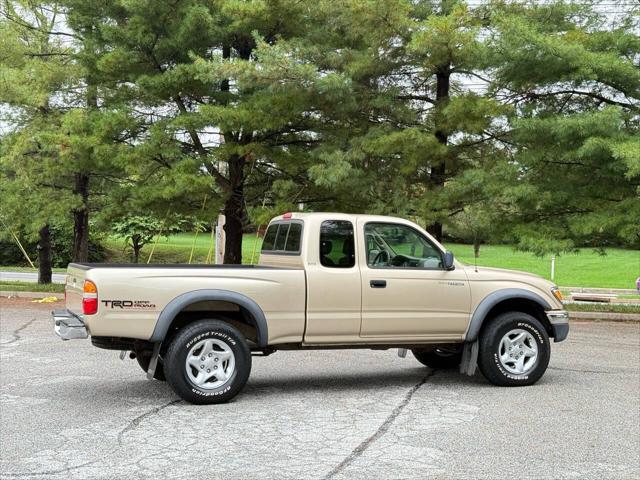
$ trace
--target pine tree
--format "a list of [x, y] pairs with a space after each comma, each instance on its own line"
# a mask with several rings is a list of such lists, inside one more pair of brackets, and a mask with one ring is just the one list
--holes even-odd
[[[147, 120], [146, 133], [140, 136], [139, 158], [152, 166], [162, 165], [171, 172], [164, 180], [177, 181], [177, 175], [199, 186], [204, 177], [209, 177], [209, 204], [219, 205], [226, 218], [225, 263], [240, 263], [243, 228], [248, 223], [247, 203], [260, 203], [272, 186], [299, 180], [300, 170], [292, 158], [307, 151], [316, 142], [314, 111], [322, 107], [317, 100], [317, 85], [332, 88], [332, 76], [323, 79], [313, 67], [295, 61], [295, 42], [286, 46], [287, 41], [301, 37], [309, 25], [306, 3], [293, 0], [239, 2], [235, 1], [198, 2], [182, 0], [170, 3], [146, 2], [69, 2], [69, 23], [84, 39], [85, 65], [100, 82], [98, 89], [109, 91], [107, 105], [138, 111]], [[293, 164], [292, 173], [284, 170]]]
[[638, 8], [618, 25], [611, 25], [611, 19], [594, 13], [588, 5], [556, 3], [534, 7], [510, 6], [494, 12], [496, 32], [491, 49], [499, 55], [494, 73], [495, 81], [504, 89], [515, 112], [511, 118], [509, 139], [518, 147], [513, 160], [517, 168], [510, 185], [523, 185], [514, 199], [518, 214], [513, 217], [515, 235], [521, 247], [536, 251], [561, 250], [580, 245], [599, 247], [621, 244], [640, 247], [640, 121], [640, 39], [637, 34], [640, 17]]
[[[38, 205], [36, 210], [47, 226], [53, 220], [46, 214], [63, 209], [72, 217], [74, 226], [73, 261], [85, 262], [88, 258], [89, 226], [90, 211], [99, 211], [106, 192], [117, 186], [122, 177], [122, 160], [129, 148], [127, 142], [136, 124], [126, 114], [100, 109], [97, 89], [78, 61], [79, 35], [65, 28], [64, 11], [58, 4], [7, 0], [2, 5], [2, 50], [5, 54], [0, 60], [0, 74], [3, 84], [0, 99], [3, 105], [3, 122], [9, 125], [11, 135], [5, 139], [2, 160], [4, 171], [3, 182], [17, 182], [29, 191], [29, 203]], [[17, 206], [26, 199], [25, 195], [13, 202]], [[14, 221], [20, 224], [20, 216], [13, 215]], [[47, 234], [39, 224], [35, 229]], [[49, 251], [43, 246], [42, 252]]]

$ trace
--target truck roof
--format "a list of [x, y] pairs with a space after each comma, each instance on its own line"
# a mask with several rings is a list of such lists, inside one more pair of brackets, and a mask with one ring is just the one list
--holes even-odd
[[324, 218], [329, 219], [353, 219], [351, 220], [359, 219], [367, 221], [384, 221], [388, 222], [390, 220], [397, 221], [401, 223], [411, 223], [409, 220], [399, 217], [380, 215], [361, 214], [336, 212], [289, 212], [279, 215], [271, 219], [271, 222], [280, 220], [299, 219], [303, 220], [307, 218], [320, 219]]

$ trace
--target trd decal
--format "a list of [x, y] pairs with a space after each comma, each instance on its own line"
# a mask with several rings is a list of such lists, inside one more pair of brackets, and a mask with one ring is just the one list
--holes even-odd
[[116, 309], [115, 308], [123, 309], [127, 308], [128, 309], [132, 308], [135, 309], [146, 309], [155, 308], [155, 304], [145, 300], [102, 300], [102, 302], [106, 308]]

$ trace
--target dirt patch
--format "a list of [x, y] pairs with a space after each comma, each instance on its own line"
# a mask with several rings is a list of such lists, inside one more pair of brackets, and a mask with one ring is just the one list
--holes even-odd
[[0, 297], [0, 312], [4, 308], [24, 308], [39, 309], [47, 311], [64, 308], [64, 299], [59, 297], [59, 301], [48, 303], [40, 303], [35, 299], [12, 297]]

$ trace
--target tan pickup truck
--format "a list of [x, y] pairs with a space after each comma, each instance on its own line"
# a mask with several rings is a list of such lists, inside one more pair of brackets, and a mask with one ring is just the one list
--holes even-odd
[[66, 285], [66, 309], [53, 312], [56, 333], [64, 339], [90, 338], [95, 347], [130, 352], [150, 378], [166, 380], [179, 396], [192, 403], [219, 403], [231, 399], [243, 388], [250, 374], [252, 355], [267, 355], [280, 350], [359, 348], [378, 349], [398, 348], [401, 357], [410, 349], [417, 360], [432, 369], [458, 368], [471, 376], [477, 367], [491, 383], [504, 386], [532, 385], [545, 373], [550, 357], [550, 336], [557, 342], [568, 337], [568, 315], [562, 305], [560, 292], [553, 284], [537, 276], [521, 272], [468, 266], [459, 262], [424, 230], [410, 221], [392, 217], [330, 213], [288, 213], [272, 219], [265, 234], [259, 265], [151, 265], [69, 264]]

